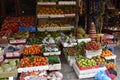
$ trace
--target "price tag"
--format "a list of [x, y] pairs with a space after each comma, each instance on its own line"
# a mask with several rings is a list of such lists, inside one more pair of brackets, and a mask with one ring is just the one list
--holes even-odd
[[13, 57], [13, 53], [11, 52], [7, 52], [6, 55], [6, 57]]

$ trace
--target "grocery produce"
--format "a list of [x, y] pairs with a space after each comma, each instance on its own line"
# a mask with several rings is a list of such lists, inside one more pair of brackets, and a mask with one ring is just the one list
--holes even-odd
[[25, 47], [23, 50], [22, 54], [24, 55], [28, 55], [35, 54], [33, 55], [38, 54], [42, 54], [42, 50], [43, 46], [38, 44], [34, 44], [28, 47]]
[[20, 16], [20, 21], [25, 22], [34, 22], [35, 21], [35, 17], [33, 16], [22, 16], [21, 18]]
[[19, 25], [20, 26], [28, 27], [36, 25], [32, 22], [20, 22]]
[[37, 37], [33, 38], [29, 38], [27, 42], [28, 45], [38, 44], [42, 44], [42, 39], [40, 37]]
[[41, 7], [39, 11], [38, 9], [38, 14], [41, 14], [39, 15], [44, 14], [63, 14], [64, 12], [62, 9], [54, 7]]
[[89, 38], [88, 34], [86, 34], [85, 30], [81, 27], [79, 28], [77, 28], [76, 33], [75, 31], [77, 39], [88, 38]]
[[59, 60], [60, 59], [56, 56], [48, 56], [49, 65], [50, 64], [55, 64], [60, 63]]
[[20, 68], [29, 67], [42, 66], [44, 66], [48, 64], [47, 58], [46, 57], [38, 56], [33, 56], [33, 55], [29, 57], [24, 57], [20, 62], [19, 68], [20, 66]]
[[70, 47], [66, 49], [67, 51], [66, 50], [67, 54], [67, 55], [72, 56], [80, 55], [81, 54], [78, 50], [77, 47]]
[[11, 30], [6, 30], [8, 31], [0, 31], [0, 39], [7, 39], [11, 34]]
[[77, 63], [79, 66], [84, 68], [85, 67], [90, 67], [98, 65], [97, 64], [97, 62], [93, 59], [91, 59], [79, 57], [77, 59]]
[[100, 56], [95, 56], [91, 58], [94, 59], [96, 61], [97, 65], [103, 66], [107, 64], [107, 63], [106, 59]]
[[46, 44], [44, 48], [44, 52], [55, 52], [59, 51], [59, 49], [57, 45], [56, 44], [48, 43], [50, 44]]
[[51, 27], [60, 27], [58, 24], [54, 23], [47, 23], [39, 25], [40, 28], [44, 28]]
[[90, 41], [86, 44], [85, 49], [88, 50], [99, 50], [100, 49], [100, 45], [98, 44], [94, 41]]
[[9, 36], [9, 40], [21, 39], [25, 39], [29, 37], [29, 32], [27, 31], [25, 32], [20, 32], [12, 33], [10, 37]]
[[106, 66], [107, 69], [111, 68], [116, 69], [118, 69], [118, 66], [112, 62], [109, 62]]
[[9, 72], [14, 71], [17, 67], [16, 66], [18, 65], [19, 61], [18, 59], [6, 59], [2, 64], [0, 67], [0, 72]]
[[6, 22], [2, 24], [2, 26], [1, 30], [3, 31], [10, 30], [14, 32], [18, 32], [18, 23], [16, 22]]
[[102, 57], [106, 57], [113, 56], [113, 53], [109, 50], [106, 50], [102, 51], [101, 55]]
[[20, 21], [20, 17], [6, 17], [5, 20], [5, 22], [19, 22]]

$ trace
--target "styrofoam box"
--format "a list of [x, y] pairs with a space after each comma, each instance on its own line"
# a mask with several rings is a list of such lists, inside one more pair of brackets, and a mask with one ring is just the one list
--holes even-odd
[[61, 5], [76, 5], [76, 1], [59, 1], [58, 4]]
[[85, 50], [85, 55], [87, 58], [91, 58], [95, 56], [100, 55], [102, 51], [102, 48], [98, 50], [94, 50], [88, 51], [90, 50]]
[[115, 55], [111, 56], [105, 57], [106, 60], [115, 59], [116, 59], [116, 57], [118, 56]]
[[69, 56], [65, 54], [65, 57], [70, 67], [71, 66], [72, 66], [75, 61], [75, 58], [77, 57], [73, 56]]
[[76, 43], [70, 43], [70, 44], [65, 42], [61, 42], [62, 46], [65, 47], [72, 47], [76, 45], [78, 44]]
[[10, 40], [10, 42], [9, 40], [10, 44], [17, 44], [22, 43], [26, 43], [27, 40], [25, 39], [18, 39], [14, 40]]
[[106, 67], [101, 67], [93, 69], [84, 70], [80, 70], [76, 64], [76, 62], [73, 63], [73, 68], [75, 71], [75, 72], [77, 75], [79, 79], [85, 78], [89, 78], [94, 77], [96, 73], [100, 70], [106, 70]]
[[49, 64], [49, 70], [60, 70], [61, 68], [61, 62], [59, 57], [59, 63], [55, 64], [51, 65], [53, 64]]
[[85, 38], [83, 39], [77, 39], [77, 42], [80, 43], [83, 41], [87, 43], [87, 42], [91, 41], [91, 38]]
[[54, 55], [60, 55], [61, 53], [61, 51], [57, 51], [59, 52], [43, 52], [44, 57], [45, 56]]
[[56, 2], [37, 2], [37, 5], [56, 5]]
[[27, 72], [37, 71], [42, 70], [48, 70], [49, 69], [48, 65], [44, 66], [40, 66], [28, 67], [22, 68], [18, 68], [18, 73]]

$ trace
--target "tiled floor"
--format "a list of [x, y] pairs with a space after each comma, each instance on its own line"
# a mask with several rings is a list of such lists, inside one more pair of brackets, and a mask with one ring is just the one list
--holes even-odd
[[[63, 54], [61, 57], [62, 64], [62, 68], [61, 72], [62, 72], [64, 76], [64, 80], [79, 80], [76, 74], [77, 73], [75, 73], [73, 68], [69, 66]], [[120, 73], [120, 47], [116, 47], [115, 50], [115, 54], [117, 55], [117, 59], [116, 59], [118, 67], [118, 71], [117, 69], [118, 74], [117, 78], [114, 80], [120, 80], [120, 75], [119, 77]], [[89, 78], [87, 79], [79, 79], [82, 80], [94, 80], [94, 78]]]

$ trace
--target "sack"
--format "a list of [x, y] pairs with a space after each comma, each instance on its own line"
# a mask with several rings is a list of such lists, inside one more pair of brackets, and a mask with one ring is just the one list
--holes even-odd
[[110, 68], [106, 70], [107, 75], [112, 79], [116, 78], [117, 74], [117, 72], [112, 68]]
[[112, 80], [106, 73], [105, 71], [100, 70], [100, 72], [99, 70], [95, 76], [95, 80]]

